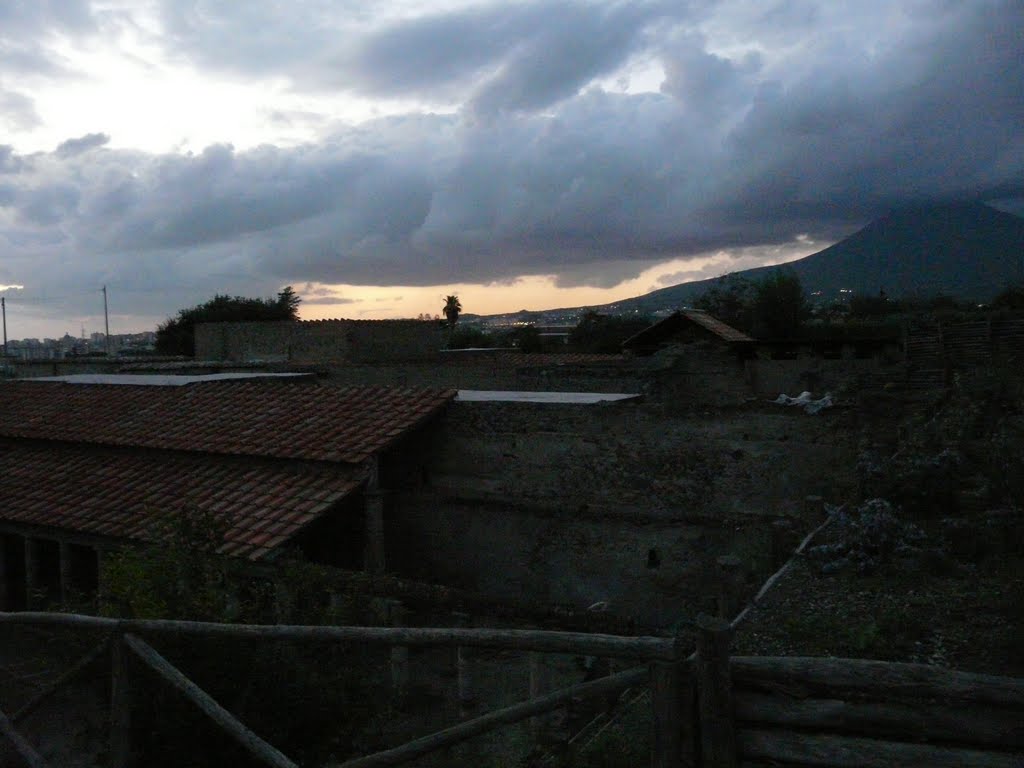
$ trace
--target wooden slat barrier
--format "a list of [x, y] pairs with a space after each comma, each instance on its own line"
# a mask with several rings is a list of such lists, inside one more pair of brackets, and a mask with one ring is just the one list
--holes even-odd
[[909, 741], [955, 741], [959, 736], [976, 745], [1008, 750], [1019, 749], [1024, 745], [1024, 712], [962, 702], [959, 706], [939, 701], [916, 703], [844, 701], [833, 697], [800, 699], [747, 691], [738, 691], [735, 696], [737, 721], [767, 726], [823, 731], [897, 738]]
[[408, 646], [462, 646], [610, 657], [643, 661], [673, 661], [678, 657], [679, 640], [675, 638], [629, 637], [599, 634], [534, 630], [380, 627], [311, 626], [232, 624], [163, 620], [121, 620], [74, 614], [24, 612], [20, 613], [0, 613], [0, 623], [33, 624], [43, 626], [66, 626], [145, 634], [164, 634], [180, 636], [229, 637], [237, 639], [294, 640], [313, 642], [353, 642]]
[[[267, 765], [294, 767], [294, 763], [253, 733], [133, 632], [159, 635], [320, 642], [354, 642], [401, 646], [481, 647], [531, 652], [588, 655], [645, 661], [649, 663], [618, 674], [562, 689], [488, 714], [384, 752], [347, 762], [345, 768], [395, 765], [460, 742], [497, 727], [558, 709], [573, 701], [615, 693], [648, 682], [653, 672], [659, 683], [655, 697], [656, 737], [652, 746], [652, 763], [660, 768], [681, 766], [684, 722], [677, 716], [684, 711], [680, 691], [684, 690], [686, 660], [682, 658], [683, 638], [632, 637], [553, 631], [451, 628], [355, 627], [219, 624], [203, 622], [160, 620], [122, 620], [82, 615], [27, 612], [0, 614], [0, 623], [110, 630], [111, 634], [111, 705], [110, 764], [115, 768], [130, 765], [132, 757], [131, 730], [132, 699], [135, 693], [127, 651], [191, 701], [223, 729]], [[90, 661], [93, 651], [60, 678], [62, 685]]]
[[149, 645], [135, 635], [127, 634], [123, 638], [124, 645], [151, 670], [198, 708], [203, 714], [215, 723], [228, 735], [264, 765], [280, 768], [298, 768], [296, 764], [275, 748], [255, 734]]
[[0, 710], [0, 733], [12, 746], [24, 765], [30, 768], [47, 768], [48, 764], [43, 759], [15, 728], [9, 718]]
[[10, 719], [13, 723], [17, 723], [30, 714], [60, 689], [108, 652], [109, 641], [105, 639], [76, 661], [74, 665], [38, 692], [27, 702], [14, 712]]
[[503, 725], [515, 723], [562, 707], [575, 699], [588, 698], [619, 692], [647, 681], [649, 673], [647, 667], [639, 667], [615, 675], [561, 689], [550, 694], [489, 713], [474, 719], [394, 748], [343, 763], [337, 768], [384, 768], [407, 762], [437, 750], [449, 747]]
[[739, 732], [739, 747], [745, 758], [827, 768], [962, 768], [1022, 768], [1021, 755], [1002, 754], [968, 749], [957, 749], [937, 746], [883, 741], [875, 739], [801, 733], [786, 731], [746, 729]]
[[731, 664], [734, 683], [738, 686], [788, 692], [794, 695], [810, 695], [813, 691], [829, 692], [834, 699], [836, 693], [849, 692], [888, 698], [952, 698], [976, 703], [1024, 709], [1024, 679], [954, 671], [926, 665], [897, 663], [868, 660], [807, 657], [732, 657]]

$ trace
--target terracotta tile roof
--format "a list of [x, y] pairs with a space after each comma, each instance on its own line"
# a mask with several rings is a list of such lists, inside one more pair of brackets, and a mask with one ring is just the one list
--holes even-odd
[[728, 342], [754, 342], [753, 338], [703, 311], [690, 309], [681, 311], [682, 315], [724, 340]]
[[662, 343], [669, 340], [686, 326], [687, 322], [695, 324], [730, 344], [745, 344], [755, 342], [753, 338], [721, 321], [704, 311], [691, 309], [677, 311], [662, 319], [623, 342], [623, 349], [641, 349]]
[[0, 384], [0, 436], [210, 453], [358, 463], [389, 446], [409, 430], [440, 411], [455, 397], [455, 390], [426, 390], [392, 387], [343, 387], [315, 384], [230, 381], [197, 383], [177, 387], [51, 383], [17, 381]]
[[190, 506], [217, 514], [227, 528], [220, 553], [256, 560], [267, 555], [362, 485], [365, 472], [356, 467], [244, 458], [199, 456], [194, 454], [108, 449], [52, 443], [47, 444], [1, 441], [0, 452], [3, 476], [0, 486], [0, 518], [9, 522], [56, 528], [107, 537], [156, 542], [166, 535], [162, 522], [174, 511]]

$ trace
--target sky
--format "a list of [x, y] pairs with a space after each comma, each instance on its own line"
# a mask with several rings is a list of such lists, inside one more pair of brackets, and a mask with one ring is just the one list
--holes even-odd
[[302, 317], [409, 317], [440, 312], [446, 294], [458, 293], [465, 311], [479, 314], [604, 303], [681, 282], [799, 257], [819, 250], [896, 206], [977, 198], [1015, 206], [1024, 194], [1024, 4], [1018, 0], [676, 0], [515, 2], [324, 0], [0, 0], [0, 293], [5, 299], [10, 339], [103, 331], [103, 285], [108, 288], [111, 333], [147, 330], [176, 311], [219, 294], [270, 296], [290, 283], [303, 298]]

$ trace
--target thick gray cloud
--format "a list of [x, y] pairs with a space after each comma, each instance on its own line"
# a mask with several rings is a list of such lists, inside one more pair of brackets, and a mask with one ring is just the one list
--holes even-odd
[[500, 110], [539, 109], [572, 95], [593, 79], [617, 70], [641, 45], [644, 31], [669, 15], [667, 3], [646, 2], [602, 5], [580, 2], [535, 2], [517, 5], [504, 3], [404, 21], [384, 28], [366, 37], [353, 50], [337, 58], [339, 83], [368, 93], [431, 98], [461, 102], [469, 92], [469, 104], [479, 113], [490, 114]]
[[22, 93], [0, 89], [0, 122], [6, 123], [7, 127], [17, 130], [27, 130], [40, 125], [41, 121], [31, 98]]
[[[654, 4], [531, 4], [456, 10], [380, 25], [356, 18], [368, 31], [357, 45], [330, 43], [310, 54], [310, 41], [329, 38], [340, 28], [327, 5], [312, 5], [306, 37], [270, 51], [254, 71], [310, 75], [310, 88], [335, 83], [368, 94], [451, 101], [460, 108], [446, 114], [409, 114], [342, 128], [320, 142], [293, 148], [267, 146], [242, 152], [221, 144], [196, 154], [157, 156], [106, 147], [102, 133], [69, 140], [54, 153], [22, 156], [0, 147], [0, 237], [12, 281], [20, 269], [45, 270], [51, 293], [110, 281], [141, 311], [154, 306], [153, 291], [164, 291], [163, 313], [216, 291], [270, 293], [282, 284], [312, 281], [384, 285], [510, 280], [524, 274], [555, 274], [560, 284], [614, 285], [662, 259], [734, 247], [746, 263], [759, 257], [756, 247], [787, 243], [803, 232], [823, 244], [897, 205], [934, 200], [1024, 195], [1024, 5], [1010, 0], [867, 2], [853, 10], [825, 2], [735, 0], [666, 9]], [[235, 3], [167, 3], [171, 45], [194, 60], [243, 72], [271, 38], [299, 26], [295, 19], [261, 30], [266, 39], [235, 41], [235, 32], [272, 18], [271, 6], [254, 1], [238, 17]], [[637, 57], [664, 69], [660, 92], [609, 93], [595, 83]]]
[[110, 140], [110, 136], [104, 133], [91, 133], [80, 137], [66, 140], [60, 143], [54, 153], [60, 158], [67, 158], [107, 145]]

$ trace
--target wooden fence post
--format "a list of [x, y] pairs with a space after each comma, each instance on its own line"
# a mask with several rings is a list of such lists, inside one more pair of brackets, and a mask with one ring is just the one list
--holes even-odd
[[132, 742], [131, 738], [132, 720], [132, 703], [133, 695], [130, 671], [129, 652], [125, 645], [123, 633], [117, 631], [112, 637], [110, 643], [111, 664], [110, 703], [109, 764], [111, 768], [128, 768], [132, 763]]
[[702, 766], [709, 768], [738, 768], [730, 663], [729, 659], [732, 630], [727, 620], [703, 615], [698, 618], [696, 673], [701, 743]]
[[718, 605], [718, 616], [727, 620], [731, 620], [738, 610], [740, 569], [741, 562], [737, 556], [725, 555], [717, 558], [717, 567], [719, 584]]
[[682, 639], [677, 639], [675, 660], [670, 662], [650, 662], [650, 680], [652, 727], [651, 736], [651, 768], [681, 768], [684, 764], [692, 765], [691, 759], [684, 760], [684, 756], [693, 754], [693, 678], [682, 652]]
[[[392, 687], [393, 694], [396, 700], [400, 704], [404, 703], [408, 694], [409, 680], [409, 648], [404, 646], [392, 646], [390, 652]], [[401, 601], [390, 598], [387, 602], [387, 613], [388, 625], [392, 627], [403, 627], [406, 623], [406, 611]]]
[[[463, 646], [458, 646], [456, 650], [457, 692], [460, 716], [465, 718], [471, 715], [475, 709], [476, 697], [473, 690], [472, 669], [472, 664], [469, 654], [469, 649]], [[468, 614], [457, 612], [453, 614], [456, 626], [461, 627], [468, 627], [470, 623], [470, 618]]]
[[364, 570], [370, 574], [380, 574], [385, 572], [384, 509], [384, 493], [378, 490], [369, 490], [364, 493], [365, 515], [365, 533], [366, 537], [364, 559]]
[[[546, 655], [538, 652], [530, 652], [528, 656], [529, 664], [529, 696], [531, 700], [541, 697], [550, 689], [550, 670], [547, 663]], [[530, 724], [534, 739], [538, 739], [550, 725], [551, 715], [537, 715], [530, 719]]]

